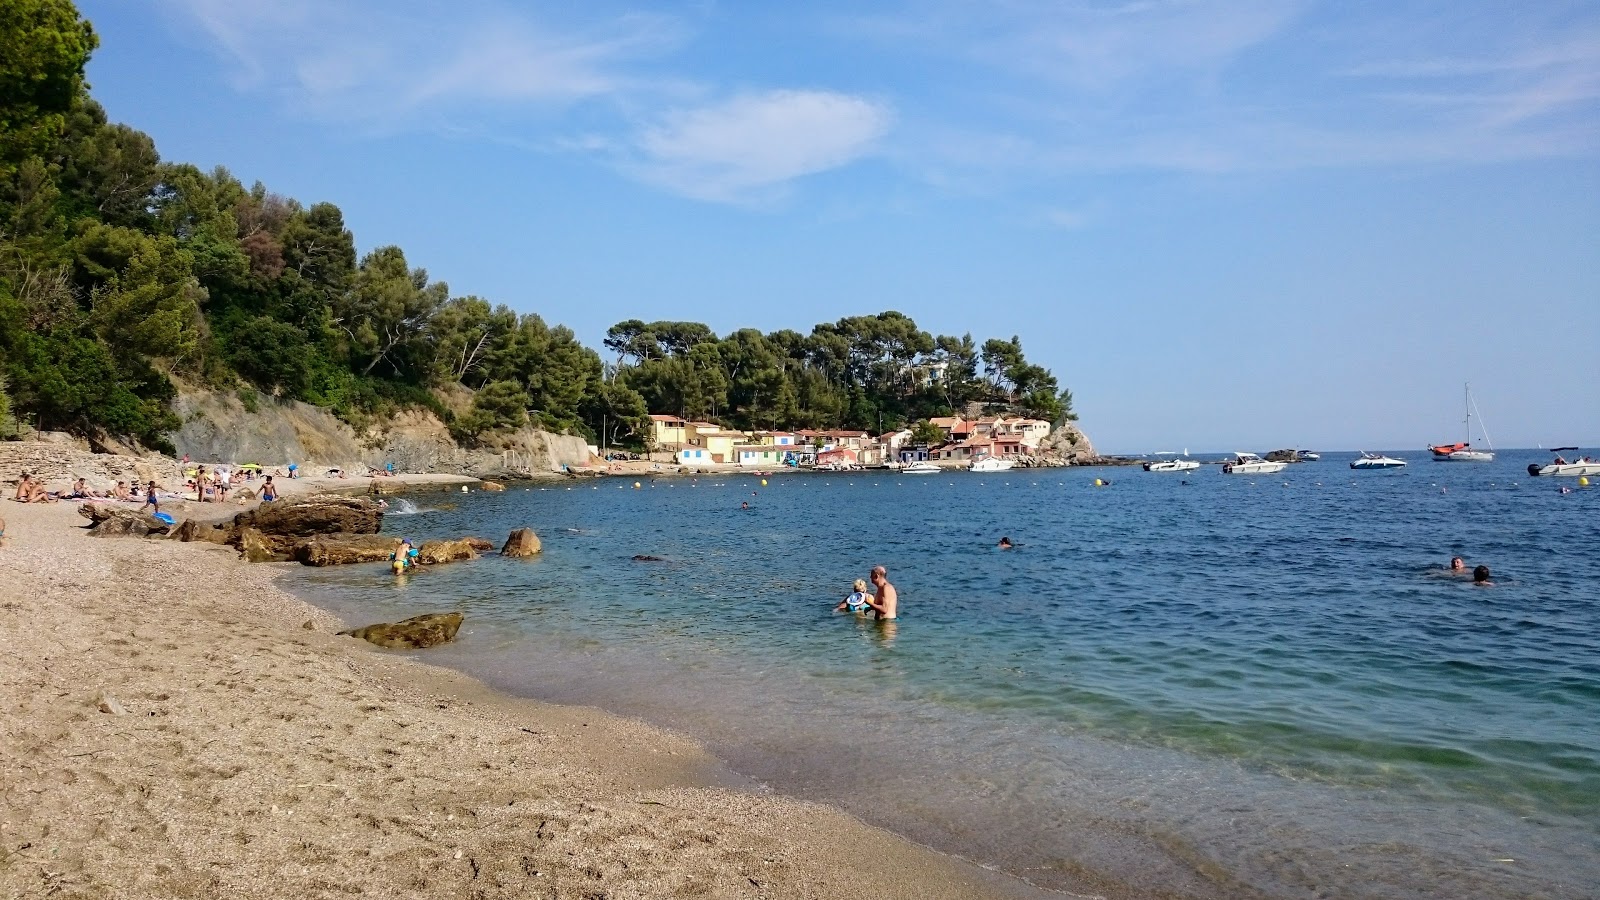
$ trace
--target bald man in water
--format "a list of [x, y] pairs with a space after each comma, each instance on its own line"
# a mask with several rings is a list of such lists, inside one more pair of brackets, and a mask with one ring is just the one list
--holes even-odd
[[897, 589], [888, 581], [886, 567], [879, 565], [872, 568], [870, 577], [875, 589], [875, 596], [867, 602], [875, 612], [875, 618], [880, 621], [897, 619]]

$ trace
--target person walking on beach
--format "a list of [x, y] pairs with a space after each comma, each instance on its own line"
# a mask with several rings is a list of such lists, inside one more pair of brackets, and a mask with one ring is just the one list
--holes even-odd
[[268, 502], [278, 499], [278, 494], [277, 489], [273, 482], [273, 475], [266, 475], [259, 492], [259, 497], [262, 502]]
[[888, 580], [886, 567], [878, 565], [871, 570], [870, 576], [871, 582], [875, 588], [875, 596], [867, 602], [875, 612], [875, 619], [881, 621], [896, 620], [898, 598], [896, 589]]
[[150, 507], [151, 514], [159, 513], [159, 502], [157, 494], [157, 485], [155, 481], [150, 480], [147, 485], [144, 505]]

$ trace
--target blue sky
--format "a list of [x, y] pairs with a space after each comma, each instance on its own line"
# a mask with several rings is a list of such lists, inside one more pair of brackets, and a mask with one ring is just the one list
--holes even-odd
[[1180, 2], [584, 3], [164, 0], [79, 0], [102, 37], [89, 78], [112, 116], [151, 133], [165, 159], [220, 166], [295, 199], [338, 203], [363, 250], [392, 243], [453, 288], [572, 326], [592, 347], [622, 318], [702, 320], [723, 333], [741, 327], [802, 329], [843, 316], [898, 309], [932, 332], [1023, 338], [1026, 351], [1074, 390], [1085, 428], [1103, 450], [1409, 447], [1460, 436], [1461, 384], [1469, 380], [1496, 445], [1600, 444], [1600, 5], [1589, 2]]

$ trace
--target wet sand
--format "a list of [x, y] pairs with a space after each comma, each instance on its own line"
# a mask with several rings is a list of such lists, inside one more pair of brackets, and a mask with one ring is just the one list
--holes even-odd
[[230, 548], [159, 540], [86, 538], [74, 504], [24, 505], [0, 500], [8, 544], [0, 552], [0, 857], [0, 897], [319, 897], [335, 895], [497, 897], [1041, 897], [1043, 892], [882, 832], [830, 808], [742, 788], [737, 777], [687, 738], [591, 709], [548, 705], [499, 695], [456, 673], [334, 634], [341, 623], [273, 586], [273, 567], [243, 565]]

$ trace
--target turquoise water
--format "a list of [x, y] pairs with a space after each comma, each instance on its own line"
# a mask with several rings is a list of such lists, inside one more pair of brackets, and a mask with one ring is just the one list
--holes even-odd
[[[513, 527], [534, 526], [546, 551], [535, 561], [485, 559], [393, 580], [375, 566], [295, 572], [297, 589], [355, 622], [454, 608], [468, 615], [461, 639], [426, 655], [513, 692], [632, 714], [698, 736], [740, 771], [778, 790], [837, 804], [872, 822], [1052, 887], [1211, 897], [1590, 897], [1600, 881], [1600, 486], [1559, 495], [1557, 481], [1526, 476], [1536, 451], [1505, 451], [1494, 464], [1434, 464], [1413, 453], [1409, 470], [1353, 473], [1339, 454], [1268, 477], [1075, 469], [913, 477], [888, 474], [753, 476], [571, 484], [413, 498], [418, 514], [388, 516], [385, 530], [418, 538], [475, 533], [499, 540]], [[902, 595], [902, 618], [892, 630], [830, 611], [873, 563], [885, 564]], [[1453, 553], [1493, 568], [1495, 587], [1474, 587], [1441, 571]], [[1020, 546], [994, 549], [1001, 534]]]

